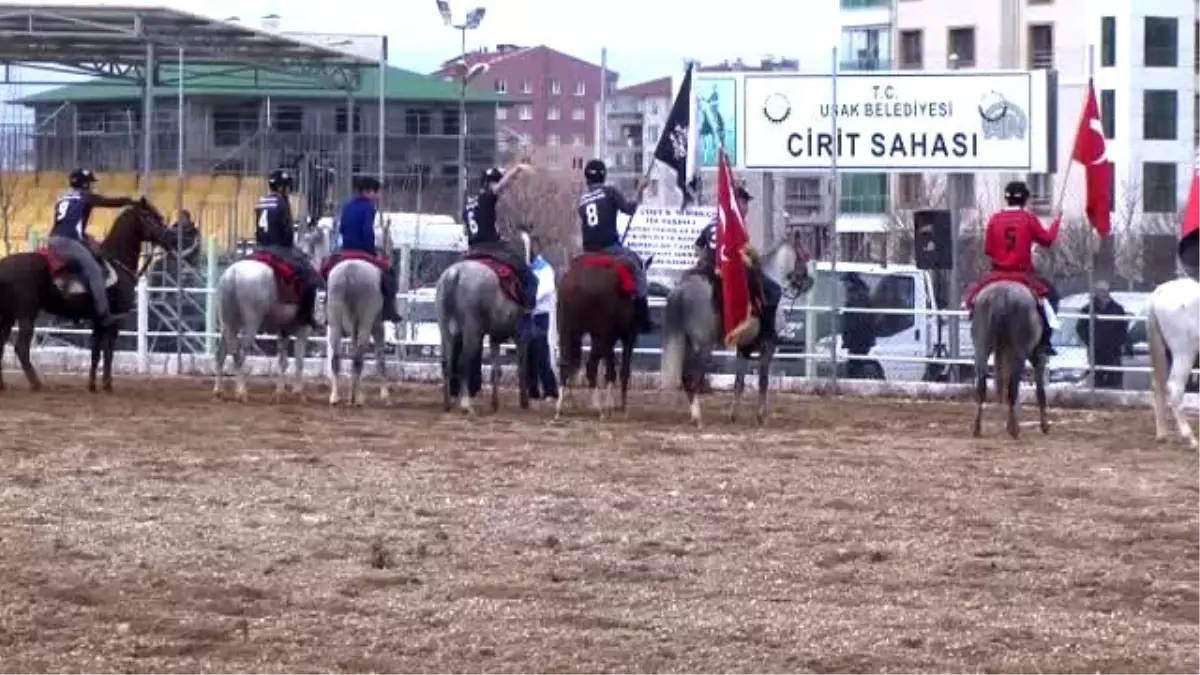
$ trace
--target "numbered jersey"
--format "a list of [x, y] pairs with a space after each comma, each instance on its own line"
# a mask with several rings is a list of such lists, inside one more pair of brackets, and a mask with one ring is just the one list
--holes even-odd
[[65, 237], [78, 240], [83, 240], [91, 213], [91, 208], [84, 194], [74, 189], [64, 194], [54, 205], [54, 220], [50, 235], [58, 237]]
[[1037, 217], [1022, 209], [1012, 208], [1002, 210], [992, 215], [988, 222], [986, 233], [985, 250], [993, 264], [993, 268], [1000, 271], [1025, 272], [1033, 272], [1032, 248], [1035, 243], [1048, 247], [1054, 242], [1050, 234], [1041, 224]]
[[497, 224], [497, 210], [498, 196], [490, 190], [481, 190], [477, 195], [469, 198], [464, 206], [463, 215], [463, 221], [467, 233], [469, 246], [498, 242], [500, 240]]
[[581, 197], [579, 201], [578, 211], [581, 220], [583, 249], [589, 251], [602, 250], [621, 242], [617, 226], [617, 213], [623, 213], [633, 216], [636, 206], [625, 199], [623, 195], [611, 186], [602, 185], [589, 188]]
[[294, 243], [294, 231], [291, 214], [290, 201], [285, 197], [278, 194], [269, 194], [259, 199], [256, 205], [255, 213], [256, 223], [256, 243], [260, 246], [271, 246], [292, 247]]

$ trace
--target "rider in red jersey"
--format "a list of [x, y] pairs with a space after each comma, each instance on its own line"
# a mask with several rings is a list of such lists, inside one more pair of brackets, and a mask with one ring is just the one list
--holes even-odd
[[[1053, 286], [1038, 275], [1032, 257], [1034, 243], [1048, 248], [1055, 243], [1061, 224], [1061, 213], [1056, 213], [1049, 230], [1044, 228], [1038, 218], [1025, 208], [1031, 194], [1025, 182], [1013, 181], [1006, 186], [1004, 195], [1007, 206], [990, 217], [987, 225], [985, 239], [985, 252], [992, 263], [992, 272], [1010, 275], [1025, 276], [1027, 285], [1041, 299], [1048, 299], [1052, 308], [1056, 310], [1057, 298]], [[1055, 354], [1050, 342], [1052, 330], [1043, 304], [1039, 302], [1039, 312], [1043, 320], [1042, 350], [1049, 355]]]

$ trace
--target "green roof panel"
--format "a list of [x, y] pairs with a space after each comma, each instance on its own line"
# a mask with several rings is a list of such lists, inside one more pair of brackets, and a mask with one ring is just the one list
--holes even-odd
[[[201, 65], [189, 66], [185, 64], [183, 82], [185, 93], [199, 95], [259, 98], [263, 96], [315, 100], [345, 100], [347, 93], [343, 90], [322, 87], [302, 76], [249, 67], [220, 65]], [[129, 100], [141, 99], [141, 87], [135, 83], [104, 78], [94, 78], [90, 80], [50, 89], [15, 99], [13, 103], [24, 104]], [[454, 82], [394, 67], [387, 67], [384, 95], [388, 100], [438, 102], [453, 102], [459, 99], [459, 86]], [[174, 95], [178, 85], [178, 69], [174, 64], [168, 62], [160, 64], [160, 81], [155, 93], [159, 96]], [[379, 73], [377, 68], [363, 70], [356, 98], [373, 100], [379, 97]], [[500, 93], [467, 87], [467, 101], [471, 103], [500, 103], [510, 101], [508, 97]]]

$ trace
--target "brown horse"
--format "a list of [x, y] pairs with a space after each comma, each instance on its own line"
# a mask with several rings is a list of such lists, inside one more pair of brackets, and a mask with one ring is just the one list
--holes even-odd
[[[568, 404], [569, 386], [580, 367], [582, 359], [582, 343], [585, 335], [589, 337], [590, 346], [586, 369], [588, 385], [592, 391], [593, 405], [603, 419], [613, 410], [613, 389], [616, 379], [615, 345], [619, 341], [623, 347], [620, 374], [620, 410], [625, 411], [632, 356], [638, 333], [635, 308], [635, 276], [627, 261], [606, 253], [584, 253], [574, 259], [560, 282], [557, 312], [557, 325], [560, 345], [559, 366], [560, 385], [555, 418], [559, 419]], [[602, 394], [596, 385], [601, 358], [605, 364], [605, 390]]]
[[[12, 254], [0, 260], [0, 362], [15, 323], [18, 329], [15, 351], [32, 390], [40, 390], [41, 382], [30, 360], [30, 352], [37, 318], [42, 310], [72, 321], [92, 321], [89, 391], [96, 391], [97, 368], [103, 353], [103, 389], [112, 392], [112, 359], [120, 329], [118, 324], [103, 326], [97, 323], [93, 303], [80, 274], [51, 251], [43, 249], [36, 252]], [[122, 211], [100, 246], [100, 253], [106, 267], [107, 290], [112, 311], [119, 316], [135, 309], [135, 288], [137, 279], [145, 269], [137, 270], [138, 259], [143, 242], [150, 242], [170, 251], [171, 246], [161, 214], [144, 197]], [[0, 391], [5, 387], [0, 373]]]

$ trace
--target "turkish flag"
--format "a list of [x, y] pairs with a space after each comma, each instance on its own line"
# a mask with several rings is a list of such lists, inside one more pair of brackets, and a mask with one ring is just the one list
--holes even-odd
[[1072, 159], [1083, 165], [1085, 172], [1086, 195], [1085, 210], [1088, 219], [1101, 237], [1107, 237], [1111, 229], [1111, 207], [1113, 195], [1113, 165], [1108, 158], [1103, 126], [1092, 80], [1089, 77], [1087, 97], [1075, 140]]
[[746, 327], [751, 317], [751, 302], [744, 251], [749, 242], [743, 215], [737, 205], [735, 198], [734, 176], [723, 147], [719, 154], [717, 248], [722, 289], [723, 325], [726, 345], [731, 346], [739, 342], [740, 334]]
[[1185, 207], [1180, 235], [1181, 240], [1186, 238], [1190, 235], [1195, 236], [1200, 229], [1200, 156], [1198, 156], [1198, 165], [1192, 179], [1188, 198]]

